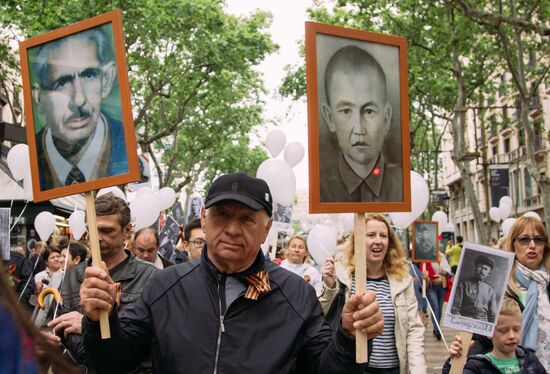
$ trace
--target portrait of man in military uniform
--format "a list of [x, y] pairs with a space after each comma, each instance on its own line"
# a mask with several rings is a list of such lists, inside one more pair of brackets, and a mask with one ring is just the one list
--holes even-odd
[[416, 262], [438, 262], [438, 226], [436, 221], [415, 221], [413, 225], [413, 232], [414, 242], [412, 260]]
[[462, 316], [493, 323], [495, 321], [497, 309], [495, 291], [493, 287], [485, 281], [495, 267], [495, 260], [486, 254], [479, 254], [474, 261], [474, 271], [472, 275], [459, 280], [456, 290], [451, 310], [451, 314], [457, 314]]

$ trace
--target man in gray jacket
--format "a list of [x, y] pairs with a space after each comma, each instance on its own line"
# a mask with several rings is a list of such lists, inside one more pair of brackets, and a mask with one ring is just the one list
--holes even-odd
[[[124, 317], [128, 310], [132, 308], [136, 300], [151, 277], [157, 270], [153, 264], [137, 259], [128, 251], [124, 251], [124, 239], [129, 237], [133, 227], [130, 221], [130, 210], [125, 201], [110, 193], [98, 197], [95, 203], [101, 256], [113, 281], [119, 285], [116, 297], [116, 301], [119, 306], [119, 316]], [[91, 265], [91, 259], [77, 265], [67, 272], [61, 288], [63, 304], [59, 309], [60, 316], [48, 323], [48, 327], [53, 329], [54, 334], [48, 334], [49, 340], [58, 345], [63, 344], [74, 361], [79, 365], [84, 366], [93, 371], [93, 367], [88, 361], [83, 348], [81, 330], [83, 314], [80, 305], [80, 290], [84, 277], [85, 269]], [[151, 366], [150, 357], [146, 356], [145, 360], [140, 364], [135, 372], [151, 372]]]

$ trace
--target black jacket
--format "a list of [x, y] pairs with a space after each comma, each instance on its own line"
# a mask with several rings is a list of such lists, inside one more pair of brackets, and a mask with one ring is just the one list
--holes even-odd
[[[113, 268], [110, 272], [113, 282], [121, 282], [121, 291], [119, 311], [119, 315], [123, 318], [133, 306], [139, 295], [154, 273], [158, 270], [152, 263], [146, 262], [136, 258], [128, 251], [126, 251], [127, 257], [124, 261]], [[80, 304], [80, 287], [84, 279], [84, 272], [87, 266], [91, 266], [91, 258], [73, 267], [67, 274], [61, 287], [61, 294], [63, 299], [63, 303], [59, 308], [59, 315], [74, 311], [82, 312]], [[65, 346], [79, 365], [91, 368], [90, 364], [88, 363], [82, 342], [82, 336], [72, 333], [65, 339], [61, 330], [59, 334]]]
[[[463, 370], [463, 374], [503, 374], [492, 362], [488, 357], [483, 354], [478, 354], [468, 357]], [[545, 374], [547, 373], [535, 354], [535, 352], [529, 349], [518, 346], [516, 349], [516, 355], [520, 363], [521, 371], [522, 374]], [[443, 368], [442, 374], [449, 374], [451, 365], [448, 359]]]
[[[7, 270], [9, 276], [10, 273], [15, 285], [15, 290], [20, 298], [21, 303], [30, 311], [32, 311], [33, 306], [29, 303], [31, 298], [35, 291], [35, 281], [32, 272], [32, 268], [24, 256], [16, 251], [11, 251]], [[10, 270], [13, 266], [13, 270], [10, 272]]]
[[350, 373], [360, 372], [361, 367], [355, 364], [355, 341], [340, 329], [333, 333], [324, 319], [313, 288], [296, 275], [271, 263], [265, 263], [261, 251], [251, 269], [258, 269], [264, 266], [268, 271], [271, 284], [271, 292], [261, 295], [257, 301], [245, 299], [242, 293], [225, 311], [225, 285], [226, 275], [218, 272], [208, 260], [205, 246], [201, 260], [172, 266], [155, 275], [142, 293], [135, 306], [126, 316], [113, 312], [110, 317], [112, 339], [102, 341], [99, 337], [99, 323], [84, 318], [83, 334], [85, 347], [98, 371], [115, 373], [131, 367], [152, 349], [153, 367], [156, 373]]

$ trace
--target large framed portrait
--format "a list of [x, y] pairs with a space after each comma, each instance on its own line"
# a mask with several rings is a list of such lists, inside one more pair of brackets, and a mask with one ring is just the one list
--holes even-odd
[[413, 222], [412, 229], [412, 239], [413, 243], [411, 259], [414, 262], [434, 262], [439, 263], [439, 252], [438, 229], [438, 222], [432, 221], [417, 220]]
[[504, 296], [514, 259], [514, 254], [497, 249], [472, 243], [464, 242], [463, 247], [443, 324], [449, 327], [491, 337], [493, 334]]
[[20, 43], [20, 49], [27, 130], [34, 198], [36, 202], [140, 180], [126, 62], [121, 13], [117, 10], [31, 38]]
[[410, 156], [406, 38], [316, 23], [306, 22], [307, 101], [308, 105], [310, 213], [377, 212], [410, 211]]

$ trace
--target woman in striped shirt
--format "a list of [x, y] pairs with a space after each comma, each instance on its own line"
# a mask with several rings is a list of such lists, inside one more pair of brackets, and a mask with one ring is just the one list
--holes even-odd
[[[419, 316], [412, 278], [409, 274], [405, 251], [385, 217], [379, 214], [366, 214], [365, 222], [366, 228], [367, 288], [376, 292], [378, 301], [384, 316], [384, 333], [373, 340], [373, 350], [368, 361], [368, 373], [403, 374], [408, 373], [421, 374], [427, 371], [424, 354], [424, 327]], [[355, 292], [354, 235], [352, 234], [347, 242], [343, 244], [335, 257], [335, 261], [327, 260], [322, 271], [324, 279], [323, 289], [319, 300], [326, 315], [333, 300], [341, 285], [345, 288], [346, 301]]]

